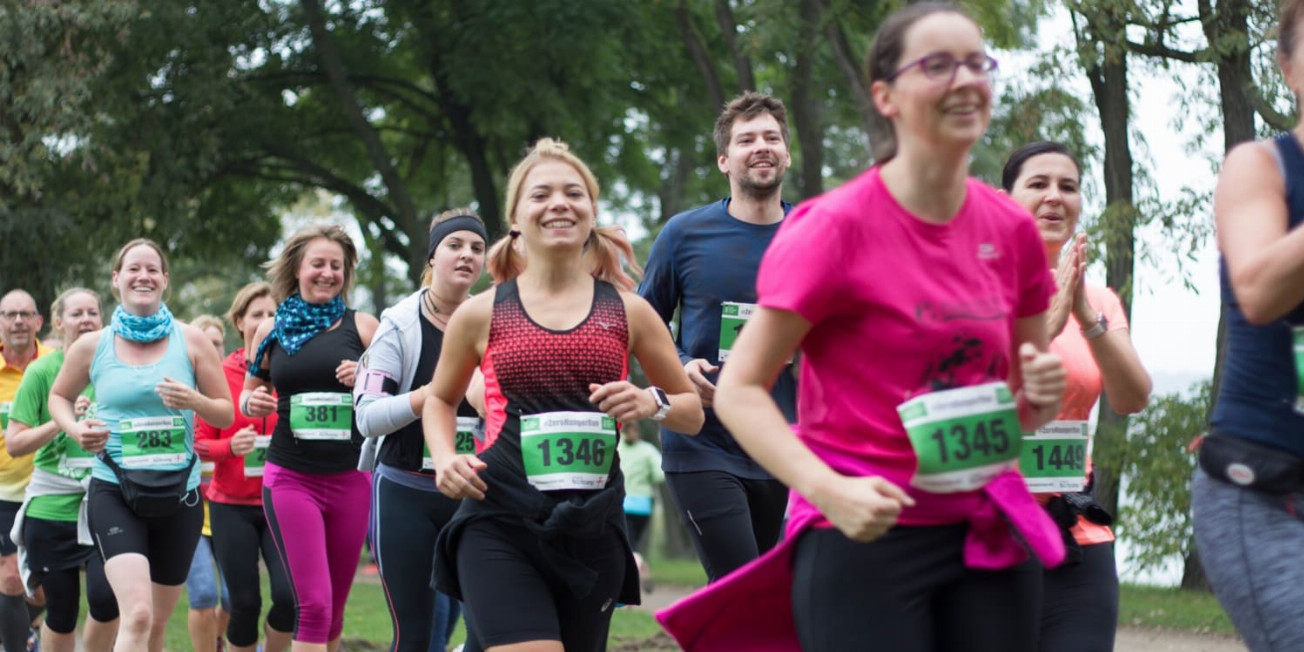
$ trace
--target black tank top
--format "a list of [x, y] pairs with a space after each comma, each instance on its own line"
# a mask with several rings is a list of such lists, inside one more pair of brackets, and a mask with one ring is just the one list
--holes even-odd
[[[277, 341], [267, 351], [270, 379], [278, 394], [278, 422], [273, 432], [267, 460], [281, 467], [304, 473], [336, 473], [356, 469], [363, 438], [357, 428], [355, 419], [348, 418], [348, 439], [314, 439], [295, 435], [292, 414], [295, 395], [315, 394], [315, 404], [304, 404], [302, 395], [298, 400], [301, 405], [293, 416], [303, 433], [310, 426], [342, 424], [345, 406], [352, 414], [352, 389], [337, 381], [335, 371], [342, 360], [359, 360], [365, 350], [356, 327], [354, 310], [347, 310], [336, 329], [317, 334], [305, 343], [295, 355], [288, 355]], [[344, 395], [336, 405], [328, 405], [330, 395]]]
[[[385, 465], [407, 471], [433, 475], [433, 470], [423, 470], [424, 447], [423, 422], [419, 419], [384, 437], [379, 459]], [[420, 354], [411, 387], [399, 388], [397, 393], [411, 391], [428, 383], [432, 377], [441, 352], [444, 333], [438, 329], [426, 318], [420, 316], [419, 321], [422, 333]], [[478, 418], [478, 413], [464, 399], [458, 407], [457, 414], [459, 418]], [[462, 432], [459, 427], [457, 452], [474, 452], [473, 442], [464, 442]], [[470, 451], [465, 450], [468, 443], [473, 447]]]
[[[532, 320], [521, 303], [517, 284], [515, 280], [497, 286], [487, 345], [482, 365], [486, 386], [486, 449], [481, 455], [490, 473], [507, 472], [523, 477], [525, 473], [521, 453], [520, 416], [558, 411], [599, 412], [598, 407], [589, 401], [589, 383], [603, 384], [626, 379], [628, 375], [628, 327], [623, 300], [611, 284], [596, 280], [593, 301], [589, 314], [580, 324], [568, 330], [558, 331], [542, 327]], [[619, 463], [611, 464], [611, 477], [619, 473]]]

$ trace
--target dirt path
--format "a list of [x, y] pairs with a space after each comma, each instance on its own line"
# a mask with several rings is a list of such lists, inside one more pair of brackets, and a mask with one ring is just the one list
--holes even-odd
[[[1115, 652], [1246, 652], [1246, 646], [1235, 637], [1218, 634], [1202, 634], [1180, 631], [1145, 629], [1129, 627], [1120, 627], [1117, 633]], [[651, 613], [669, 606], [689, 593], [689, 588], [673, 586], [657, 586], [655, 591], [644, 595], [643, 604], [634, 609]], [[640, 649], [652, 650], [673, 649], [662, 647], [670, 641], [666, 640], [649, 641], [646, 647], [631, 646], [621, 647], [621, 651]]]

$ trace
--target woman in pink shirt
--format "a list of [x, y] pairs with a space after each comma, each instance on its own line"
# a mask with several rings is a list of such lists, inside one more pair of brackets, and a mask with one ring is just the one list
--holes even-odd
[[[1064, 371], [1056, 355], [1047, 353], [1046, 312], [1053, 289], [1040, 237], [1025, 212], [1006, 197], [969, 176], [968, 157], [989, 122], [995, 61], [988, 55], [978, 25], [954, 5], [928, 2], [905, 6], [882, 23], [868, 57], [870, 94], [886, 132], [875, 138], [877, 165], [846, 184], [793, 210], [766, 253], [758, 278], [759, 309], [739, 336], [716, 393], [716, 412], [751, 456], [795, 491], [786, 554], [791, 555], [791, 616], [803, 651], [857, 649], [872, 640], [876, 648], [895, 651], [976, 650], [1034, 651], [1042, 566], [1029, 559], [1029, 547], [1048, 565], [1058, 564], [1064, 552], [1054, 525], [1029, 494], [1017, 469], [1020, 432], [1035, 430], [1058, 414], [1064, 386]], [[803, 354], [796, 431], [785, 422], [766, 389], [797, 347]]]
[[1079, 162], [1063, 144], [1043, 141], [1027, 144], [1010, 155], [1002, 174], [1002, 188], [1033, 216], [1045, 246], [1048, 262], [1057, 262], [1056, 291], [1046, 316], [1052, 351], [1061, 357], [1068, 378], [1063, 405], [1054, 422], [1024, 440], [1020, 469], [1061, 528], [1068, 552], [1065, 564], [1047, 571], [1043, 590], [1040, 647], [1041, 651], [1113, 650], [1118, 608], [1118, 582], [1109, 517], [1090, 497], [1087, 420], [1103, 389], [1113, 410], [1123, 414], [1139, 412], [1147, 403], [1152, 384], [1131, 342], [1126, 313], [1117, 295], [1106, 287], [1085, 282], [1085, 235], [1075, 233], [1082, 209]]

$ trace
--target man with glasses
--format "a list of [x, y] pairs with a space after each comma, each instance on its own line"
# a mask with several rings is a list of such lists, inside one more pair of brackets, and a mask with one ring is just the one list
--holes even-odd
[[[756, 275], [763, 255], [791, 206], [781, 200], [782, 179], [791, 162], [786, 112], [781, 100], [760, 93], [748, 92], [730, 101], [716, 121], [714, 134], [718, 168], [729, 181], [731, 197], [671, 217], [653, 244], [639, 291], [668, 323], [678, 309], [681, 318], [675, 337], [681, 360], [702, 401], [707, 421], [696, 437], [661, 429], [666, 482], [710, 581], [715, 581], [773, 547], [778, 540], [787, 503], [787, 489], [751, 459], [717, 419], [711, 406], [718, 372], [756, 303]], [[776, 381], [772, 393], [790, 423], [795, 419], [795, 380], [789, 368]]]
[[[26, 631], [33, 618], [29, 613], [24, 587], [18, 569], [16, 544], [10, 534], [34, 467], [32, 454], [12, 458], [5, 447], [0, 446], [0, 637], [5, 632]], [[50, 352], [36, 337], [44, 323], [34, 298], [24, 290], [12, 290], [0, 298], [0, 428], [7, 432], [11, 404], [27, 367], [39, 357]], [[27, 640], [11, 641], [6, 638], [2, 642], [6, 651], [27, 650]]]

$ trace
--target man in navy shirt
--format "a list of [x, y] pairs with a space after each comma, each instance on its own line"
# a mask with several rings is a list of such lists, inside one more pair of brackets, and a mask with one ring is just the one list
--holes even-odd
[[[730, 101], [714, 125], [718, 168], [729, 180], [731, 197], [671, 217], [654, 242], [639, 291], [668, 323], [680, 311], [676, 344], [688, 375], [702, 399], [707, 419], [699, 435], [691, 437], [662, 428], [663, 462], [667, 484], [711, 582], [720, 578], [771, 548], [778, 540], [787, 502], [787, 489], [751, 459], [719, 421], [711, 407], [719, 370], [756, 303], [756, 276], [762, 256], [791, 206], [781, 200], [782, 179], [791, 162], [786, 112], [781, 100], [750, 91]], [[772, 393], [790, 422], [795, 421], [795, 380], [790, 372], [781, 373]]]

